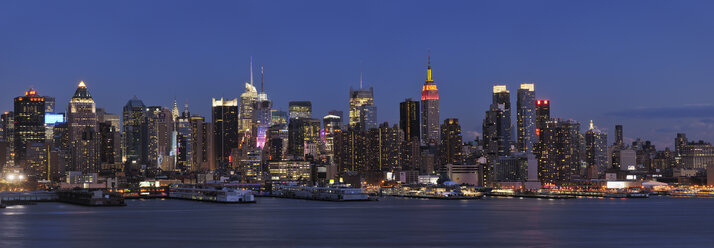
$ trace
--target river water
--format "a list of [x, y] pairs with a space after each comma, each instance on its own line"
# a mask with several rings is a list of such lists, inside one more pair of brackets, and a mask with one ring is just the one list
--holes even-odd
[[502, 198], [490, 198], [479, 200], [437, 200], [384, 198], [376, 202], [329, 202], [268, 198], [258, 198], [258, 203], [237, 205], [166, 199], [129, 200], [126, 207], [95, 208], [58, 203], [40, 203], [36, 205], [12, 206], [0, 210], [0, 247], [254, 247], [532, 247], [714, 247], [714, 199], [666, 198], [655, 197], [648, 199], [581, 199], [559, 200]]

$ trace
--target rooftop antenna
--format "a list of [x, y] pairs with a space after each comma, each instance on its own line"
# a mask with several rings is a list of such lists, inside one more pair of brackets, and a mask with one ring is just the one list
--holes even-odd
[[263, 81], [264, 75], [263, 71], [263, 67], [261, 64], [261, 93], [265, 92], [263, 90]]
[[360, 89], [364, 88], [363, 87], [363, 66], [362, 66], [363, 64], [361, 60], [360, 73]]
[[252, 63], [252, 55], [250, 58], [250, 84], [253, 85], [253, 78]]

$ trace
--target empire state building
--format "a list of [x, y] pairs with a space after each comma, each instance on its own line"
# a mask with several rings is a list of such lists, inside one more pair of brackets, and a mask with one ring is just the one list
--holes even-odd
[[439, 96], [437, 86], [433, 80], [432, 77], [430, 62], [430, 58], [429, 56], [427, 72], [427, 78], [422, 88], [421, 97], [421, 112], [422, 120], [421, 124], [422, 134], [422, 142], [425, 144], [438, 144], [440, 140], [440, 121]]

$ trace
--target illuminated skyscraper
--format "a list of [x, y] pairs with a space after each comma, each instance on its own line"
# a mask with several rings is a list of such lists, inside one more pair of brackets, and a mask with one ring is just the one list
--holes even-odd
[[212, 101], [213, 140], [214, 142], [213, 146], [215, 163], [218, 168], [229, 168], [231, 160], [230, 155], [233, 148], [237, 148], [239, 143], [238, 126], [238, 100], [236, 99], [231, 100], [217, 99], [213, 98]]
[[593, 171], [597, 171], [600, 176], [608, 169], [608, 156], [607, 137], [607, 133], [601, 132], [598, 128], [594, 126], [592, 121], [590, 121], [590, 125], [588, 130], [585, 134], [586, 156], [585, 161], [589, 167], [593, 167]]
[[312, 105], [310, 101], [290, 101], [289, 104], [289, 119], [306, 118], [312, 118]]
[[545, 123], [545, 125], [540, 134], [540, 140], [536, 147], [536, 151], [538, 162], [538, 178], [545, 183], [555, 183], [557, 184], [569, 181], [573, 178], [573, 176], [578, 174], [580, 166], [580, 125], [578, 122], [571, 120], [551, 119]]
[[239, 131], [242, 132], [250, 133], [252, 129], [255, 115], [255, 107], [258, 95], [257, 91], [255, 87], [252, 83], [245, 83], [245, 92], [240, 95], [239, 118]]
[[517, 127], [518, 137], [517, 148], [519, 152], [529, 153], [533, 153], [533, 144], [537, 142], [536, 127], [536, 101], [534, 88], [534, 84], [530, 83], [531, 84], [523, 83], [518, 91], [517, 108]]
[[548, 100], [537, 100], [536, 103], [536, 134], [539, 135], [540, 130], [544, 128], [547, 121], [550, 120], [550, 101]]
[[425, 82], [423, 85], [421, 93], [421, 128], [422, 142], [426, 144], [438, 144], [440, 141], [440, 117], [439, 96], [437, 86], [432, 77], [432, 73], [430, 63], [430, 56], [428, 60], [427, 77]]
[[373, 88], [371, 87], [367, 90], [362, 88], [362, 81], [360, 78], [360, 89], [355, 90], [350, 86], [349, 93], [349, 126], [355, 128], [359, 128], [363, 130], [376, 127], [376, 108], [374, 105]]
[[181, 116], [177, 119], [176, 126], [177, 138], [176, 136], [177, 143], [176, 164], [176, 168], [178, 171], [185, 172], [193, 171], [193, 162], [193, 135], [190, 116], [190, 112], [188, 110], [188, 106], [186, 106]]
[[100, 145], [98, 131], [98, 119], [96, 113], [96, 106], [84, 82], [82, 80], [69, 103], [67, 112], [68, 128], [68, 141], [70, 145], [70, 158], [71, 162], [68, 170], [81, 171], [85, 173], [93, 173], [98, 172], [100, 163], [99, 157]]
[[26, 95], [14, 98], [14, 141], [15, 163], [19, 164], [23, 164], [26, 157], [27, 147], [33, 143], [41, 143], [45, 142], [45, 129], [44, 125], [45, 119], [45, 101], [44, 97], [38, 95], [34, 89], [31, 89], [24, 93]]
[[135, 169], [148, 162], [147, 143], [148, 138], [146, 128], [146, 121], [147, 109], [143, 102], [135, 96], [127, 102], [123, 109], [123, 124], [124, 156], [129, 167], [126, 169]]
[[323, 117], [323, 130], [324, 134], [323, 141], [325, 145], [325, 151], [328, 158], [328, 162], [333, 161], [335, 153], [334, 150], [335, 139], [336, 133], [341, 131], [342, 127], [342, 120], [341, 116], [333, 115], [329, 114]]
[[260, 93], [257, 94], [257, 100], [254, 107], [254, 122], [256, 142], [257, 147], [262, 149], [266, 143], [267, 129], [271, 126], [272, 118], [272, 102], [268, 98], [267, 93], [264, 92], [263, 72], [263, 68], [261, 66], [261, 84]]
[[[458, 119], [453, 118], [449, 118], [444, 120], [444, 122], [441, 126], [441, 138], [440, 153], [441, 165], [452, 164], [462, 164], [462, 151], [463, 143], [462, 139], [461, 130]], [[438, 170], [441, 168], [435, 168]]]
[[400, 122], [399, 124], [404, 134], [403, 140], [410, 140], [414, 139], [418, 140], [420, 137], [420, 119], [419, 114], [420, 110], [418, 101], [413, 101], [410, 97], [403, 102], [400, 103]]

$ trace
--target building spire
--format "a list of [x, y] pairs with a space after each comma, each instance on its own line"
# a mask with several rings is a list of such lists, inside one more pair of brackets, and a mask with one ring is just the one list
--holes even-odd
[[263, 87], [263, 81], [264, 75], [263, 71], [263, 67], [261, 64], [261, 93], [263, 93], [264, 92]]
[[363, 87], [363, 73], [361, 70], [360, 75], [360, 89], [364, 88]]
[[253, 72], [252, 68], [253, 70], [252, 63], [252, 55], [250, 58], [250, 84], [253, 85]]
[[589, 130], [593, 130], [594, 128], [593, 120], [590, 120], [589, 129]]
[[431, 68], [430, 63], [430, 50], [429, 48], [428, 55], [428, 61], [427, 76], [427, 80], [425, 81], [429, 82], [433, 81], [432, 78]]

